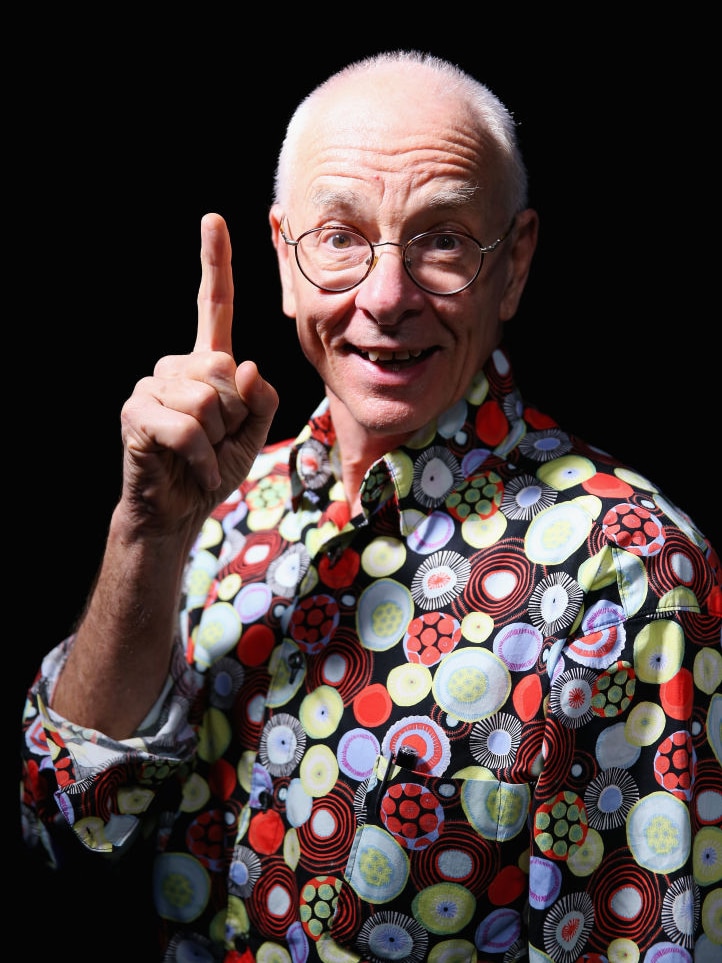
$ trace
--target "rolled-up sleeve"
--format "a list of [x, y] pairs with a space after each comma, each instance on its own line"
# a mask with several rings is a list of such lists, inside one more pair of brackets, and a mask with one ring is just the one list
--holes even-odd
[[73, 635], [46, 654], [37, 677], [29, 691], [23, 715], [23, 756], [21, 807], [23, 833], [29, 843], [42, 842], [54, 861], [53, 834], [71, 828], [87, 849], [111, 854], [126, 849], [141, 832], [144, 821], [152, 816], [169, 796], [177, 799], [192, 768], [198, 737], [190, 716], [201, 685], [201, 676], [187, 663], [180, 640], [176, 643], [166, 685], [142, 724], [130, 739], [116, 740], [95, 729], [82, 727], [59, 715], [49, 707], [54, 688], [73, 645]]

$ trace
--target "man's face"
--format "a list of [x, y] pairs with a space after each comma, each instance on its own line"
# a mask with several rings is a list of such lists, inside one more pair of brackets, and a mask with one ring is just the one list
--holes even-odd
[[[279, 239], [277, 243], [286, 314], [295, 318], [302, 350], [323, 379], [337, 417], [339, 403], [360, 431], [398, 443], [457, 402], [499, 341], [503, 322], [515, 312], [518, 295], [510, 299], [508, 290], [513, 273], [512, 236], [486, 256], [478, 279], [466, 289], [448, 297], [423, 291], [405, 271], [399, 247], [380, 247], [375, 268], [358, 286], [338, 294], [316, 288], [301, 274], [292, 248]], [[498, 189], [498, 163], [489, 149], [484, 150], [467, 111], [454, 96], [429, 97], [406, 79], [390, 92], [375, 82], [332, 96], [303, 142], [288, 209], [276, 212], [287, 237], [296, 238], [309, 229], [331, 224], [355, 230], [375, 244], [384, 241], [404, 242], [426, 231], [454, 231], [472, 235], [483, 245], [491, 244], [509, 228]]]

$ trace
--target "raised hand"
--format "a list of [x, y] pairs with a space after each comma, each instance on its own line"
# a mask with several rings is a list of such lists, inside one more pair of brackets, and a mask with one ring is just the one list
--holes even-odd
[[237, 365], [233, 357], [232, 332], [234, 287], [231, 260], [231, 243], [226, 223], [220, 215], [209, 212], [201, 221], [201, 279], [198, 297], [198, 325], [195, 346], [189, 355], [163, 357], [156, 365], [152, 376], [141, 379], [122, 409], [121, 420], [124, 449], [123, 503], [138, 524], [161, 532], [187, 526], [192, 529], [199, 527], [209, 512], [245, 478], [259, 449], [263, 446], [279, 400], [275, 389], [261, 377], [252, 360]]
[[195, 346], [189, 355], [164, 357], [157, 363], [153, 375], [138, 382], [121, 415], [124, 456], [123, 491], [112, 518], [101, 568], [63, 671], [53, 694], [53, 708], [67, 718], [116, 738], [128, 738], [149, 711], [167, 679], [184, 564], [191, 543], [211, 510], [244, 479], [265, 439], [279, 400], [275, 389], [260, 376], [253, 361], [236, 365], [232, 351], [233, 285], [230, 236], [222, 216], [207, 213], [201, 224], [202, 275], [198, 299], [198, 328]]

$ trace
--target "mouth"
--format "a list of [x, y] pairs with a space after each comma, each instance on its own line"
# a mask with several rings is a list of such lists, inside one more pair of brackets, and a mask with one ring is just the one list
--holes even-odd
[[417, 350], [399, 350], [395, 351], [381, 350], [368, 350], [356, 349], [358, 354], [363, 358], [368, 360], [373, 363], [385, 366], [397, 367], [401, 365], [410, 366], [428, 357], [433, 353], [435, 349]]

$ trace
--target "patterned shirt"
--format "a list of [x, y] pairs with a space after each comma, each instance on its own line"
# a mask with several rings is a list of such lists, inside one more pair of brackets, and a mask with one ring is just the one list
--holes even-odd
[[186, 566], [177, 645], [166, 690], [134, 738], [118, 742], [60, 717], [48, 708], [49, 696], [73, 641], [72, 635], [47, 655], [29, 693], [24, 718], [23, 820], [28, 841], [52, 846], [68, 824], [89, 850], [121, 853], [152, 833], [155, 848], [153, 890], [164, 960], [413, 963], [604, 960], [679, 963], [719, 960], [722, 931], [722, 597], [720, 558], [701, 533], [650, 481], [569, 433], [521, 400], [505, 350], [497, 350], [453, 409], [370, 467], [362, 486], [362, 514], [351, 518], [334, 430], [325, 400], [297, 439], [264, 448], [246, 482], [208, 518]]

